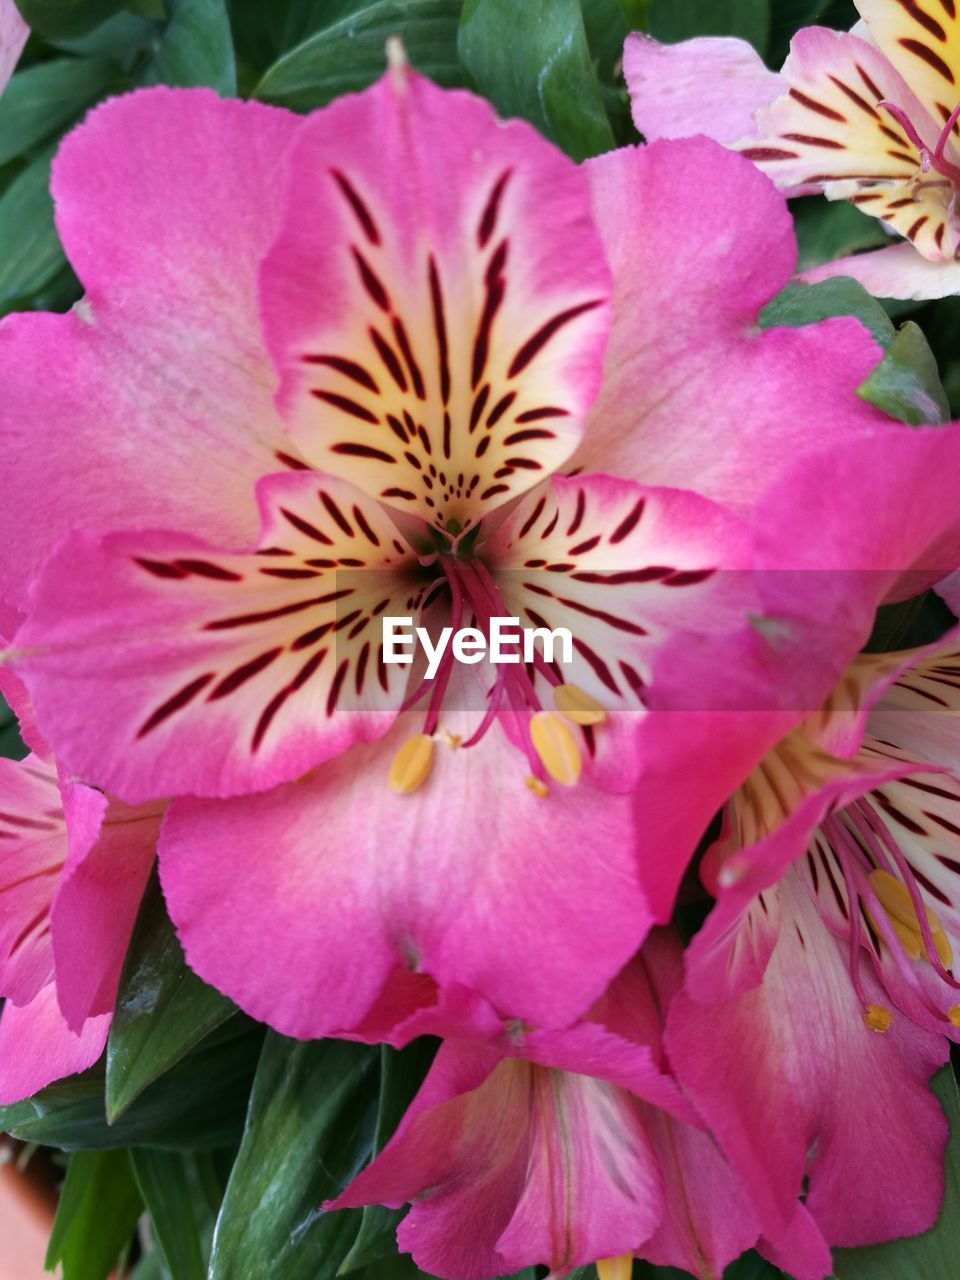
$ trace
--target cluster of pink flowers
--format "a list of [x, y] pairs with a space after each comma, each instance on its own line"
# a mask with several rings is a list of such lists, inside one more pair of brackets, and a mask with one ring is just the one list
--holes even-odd
[[[523, 122], [504, 122], [471, 93], [439, 89], [397, 59], [377, 85], [306, 117], [197, 90], [147, 89], [101, 105], [64, 141], [52, 171], [58, 230], [86, 295], [69, 314], [17, 314], [0, 323], [1, 625], [7, 647], [0, 682], [34, 754], [0, 769], [0, 1103], [22, 1098], [101, 1055], [137, 905], [154, 862], [189, 965], [253, 1016], [292, 1037], [338, 1036], [399, 1046], [424, 1033], [443, 1043], [395, 1137], [330, 1207], [413, 1202], [398, 1241], [426, 1271], [456, 1280], [597, 1262], [602, 1280], [626, 1276], [633, 1255], [710, 1277], [751, 1246], [802, 1280], [830, 1275], [832, 1249], [924, 1231], [939, 1212], [946, 1122], [928, 1084], [960, 1028], [960, 635], [915, 652], [861, 655], [878, 607], [936, 584], [960, 565], [960, 423], [910, 429], [855, 394], [882, 354], [860, 322], [847, 316], [800, 328], [759, 328], [758, 312], [791, 278], [797, 252], [785, 199], [747, 156], [702, 137], [621, 149], [576, 166]], [[410, 613], [432, 628], [507, 617], [572, 631], [576, 662], [440, 668], [434, 678], [382, 662], [381, 618]], [[672, 919], [681, 883], [719, 810], [724, 821], [698, 869], [716, 904], [686, 950]], [[627, 51], [631, 81], [652, 82], [640, 60], [667, 56], [645, 42]], [[813, 182], [803, 165], [786, 170], [791, 188]]]

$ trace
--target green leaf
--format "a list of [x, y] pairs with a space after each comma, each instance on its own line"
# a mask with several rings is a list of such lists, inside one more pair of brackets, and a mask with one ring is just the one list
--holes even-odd
[[375, 1049], [339, 1041], [297, 1042], [268, 1033], [254, 1084], [246, 1128], [217, 1223], [208, 1280], [332, 1280], [357, 1231], [357, 1216], [351, 1211], [321, 1212], [321, 1202], [336, 1195], [367, 1159], [371, 1151], [376, 1111], [375, 1085], [380, 1057]]
[[585, 35], [583, 18], [578, 0], [526, 0], [520, 7], [511, 0], [465, 0], [457, 42], [461, 60], [480, 93], [491, 100], [502, 115], [524, 117], [577, 161], [610, 149], [615, 145], [612, 130], [604, 110]]
[[947, 397], [940, 380], [936, 362], [922, 331], [913, 321], [906, 321], [887, 348], [885, 358], [858, 390], [858, 395], [876, 405], [888, 414], [912, 425], [932, 424], [945, 421], [950, 415]]
[[[387, 1046], [381, 1046], [380, 1096], [373, 1152], [378, 1154], [393, 1135], [423, 1080], [436, 1052], [436, 1041], [423, 1036], [399, 1052]], [[363, 1207], [359, 1230], [353, 1245], [339, 1268], [340, 1276], [395, 1254], [396, 1227], [406, 1211], [389, 1209], [379, 1204]]]
[[70, 1160], [47, 1250], [45, 1266], [50, 1270], [61, 1264], [63, 1280], [104, 1280], [127, 1248], [143, 1206], [125, 1151], [77, 1152]]
[[798, 327], [839, 315], [852, 315], [860, 319], [884, 349], [891, 344], [895, 334], [895, 329], [883, 307], [857, 282], [847, 277], [838, 277], [815, 285], [789, 284], [765, 306], [759, 317], [760, 326], [764, 328], [778, 325]]
[[18, 760], [24, 758], [28, 751], [20, 736], [18, 724], [16, 717], [5, 701], [0, 696], [0, 757], [9, 758]]
[[0, 164], [4, 164], [44, 141], [81, 113], [83, 109], [104, 94], [117, 72], [109, 62], [91, 59], [58, 58], [29, 67], [14, 76], [0, 98]]
[[411, 65], [442, 85], [459, 84], [460, 72], [456, 49], [457, 20], [460, 6], [458, 0], [377, 0], [358, 12], [348, 14], [322, 28], [278, 60], [265, 74], [254, 92], [257, 98], [305, 111], [325, 104], [343, 93], [360, 90], [382, 75], [386, 66], [385, 48], [388, 37], [399, 36], [404, 42]]
[[0, 1131], [7, 1130], [15, 1139], [59, 1147], [66, 1150], [116, 1148], [131, 1145], [147, 1145], [169, 1150], [225, 1147], [239, 1141], [253, 1075], [263, 1037], [263, 1029], [238, 1015], [208, 1038], [162, 1078], [154, 1082], [115, 1124], [108, 1124], [105, 1113], [103, 1072], [97, 1068], [49, 1086], [32, 1098], [0, 1108]]
[[913, 425], [940, 422], [950, 415], [947, 397], [940, 381], [935, 359], [923, 334], [917, 325], [909, 321], [897, 330], [884, 309], [860, 284], [846, 277], [839, 277], [814, 285], [789, 285], [764, 308], [760, 316], [760, 327], [775, 325], [800, 326], [833, 316], [853, 315], [865, 325], [886, 353], [883, 360], [858, 389], [858, 395], [895, 418]]
[[208, 86], [227, 96], [235, 96], [237, 91], [237, 73], [230, 24], [224, 0], [171, 0], [171, 16], [156, 53], [140, 81], [145, 85], [162, 84], [185, 87]]
[[705, 35], [739, 37], [748, 41], [762, 54], [766, 51], [770, 29], [770, 0], [653, 0], [650, 13], [649, 31], [657, 39], [670, 44], [693, 37]]
[[106, 1109], [111, 1123], [121, 1116], [145, 1088], [179, 1062], [191, 1049], [236, 1012], [235, 1006], [192, 972], [186, 964], [155, 877], [144, 897], [124, 965], [106, 1053]]
[[91, 30], [124, 7], [127, 0], [14, 0], [28, 25], [38, 34], [45, 37], [66, 37], [79, 35]]
[[137, 1185], [151, 1220], [171, 1280], [205, 1280], [206, 1269], [194, 1204], [195, 1200], [184, 1155], [144, 1148], [132, 1148], [129, 1154]]
[[[51, 282], [66, 264], [54, 225], [52, 200], [49, 194], [49, 185], [52, 147], [35, 158], [12, 181], [0, 197], [0, 245], [7, 247], [0, 257], [0, 315], [18, 308], [33, 293]], [[9, 246], [17, 246], [13, 253]]]
[[[838, 1249], [834, 1251], [834, 1274], [837, 1280], [932, 1280], [955, 1275], [960, 1254], [960, 1105], [952, 1069], [948, 1064], [933, 1078], [932, 1086], [949, 1120], [950, 1137], [946, 1158], [946, 1186], [944, 1199], [937, 1222], [930, 1230], [918, 1236], [906, 1238], [887, 1244], [856, 1249]], [[905, 1167], [904, 1176], [909, 1178], [909, 1167]]]
[[803, 271], [858, 251], [887, 245], [891, 242], [879, 219], [871, 217], [846, 201], [834, 202], [806, 198], [794, 202], [791, 206], [798, 243], [798, 270]]

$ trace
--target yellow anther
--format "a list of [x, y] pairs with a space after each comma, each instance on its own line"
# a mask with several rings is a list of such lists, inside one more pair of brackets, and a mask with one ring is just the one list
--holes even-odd
[[409, 794], [419, 789], [429, 776], [432, 767], [434, 752], [434, 741], [429, 735], [420, 733], [409, 737], [397, 751], [391, 763], [388, 776], [388, 783], [392, 791], [401, 794]]
[[533, 746], [547, 773], [558, 783], [565, 786], [573, 786], [579, 780], [582, 762], [579, 748], [573, 734], [565, 722], [557, 713], [540, 711], [531, 716], [530, 733]]
[[960, 1028], [960, 1005], [953, 1005], [947, 1012], [948, 1019], [954, 1027]]
[[628, 1253], [615, 1258], [596, 1261], [598, 1280], [630, 1280], [633, 1270], [633, 1255]]
[[533, 775], [528, 775], [525, 780], [527, 786], [533, 793], [542, 798], [546, 798], [549, 794], [549, 789], [546, 783], [541, 779]]
[[[922, 937], [920, 921], [909, 892], [901, 881], [884, 870], [878, 869], [870, 873], [869, 880], [907, 956], [914, 960], [926, 955], [926, 947]], [[926, 920], [930, 930], [937, 956], [943, 968], [950, 968], [953, 961], [952, 947], [933, 911], [925, 907]], [[872, 925], [877, 929], [877, 922], [870, 916]]]
[[561, 684], [554, 690], [554, 701], [558, 712], [571, 722], [581, 726], [591, 726], [603, 723], [606, 719], [606, 713], [603, 707], [592, 697], [574, 684]]
[[880, 1033], [888, 1032], [893, 1020], [891, 1011], [882, 1006], [875, 1004], [870, 1004], [864, 1013], [863, 1018], [864, 1023], [870, 1030]]

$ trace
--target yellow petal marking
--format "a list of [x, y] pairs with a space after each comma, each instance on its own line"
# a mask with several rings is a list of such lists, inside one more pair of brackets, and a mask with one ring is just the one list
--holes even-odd
[[603, 723], [606, 719], [606, 713], [602, 706], [591, 696], [577, 686], [568, 683], [557, 686], [554, 693], [554, 701], [558, 712], [573, 723], [582, 726], [593, 726]]
[[560, 715], [555, 712], [539, 711], [532, 716], [530, 722], [530, 733], [533, 746], [548, 775], [561, 785], [574, 786], [580, 778], [582, 764], [580, 751], [572, 732]]
[[391, 790], [399, 794], [409, 794], [419, 789], [424, 783], [431, 772], [434, 755], [434, 743], [432, 737], [421, 733], [409, 737], [396, 752], [391, 763], [388, 776], [388, 783]]

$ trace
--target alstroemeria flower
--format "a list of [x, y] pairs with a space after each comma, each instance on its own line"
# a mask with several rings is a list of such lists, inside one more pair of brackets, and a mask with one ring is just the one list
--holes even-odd
[[643, 36], [629, 36], [623, 60], [638, 128], [650, 138], [703, 132], [735, 147], [750, 158], [784, 190], [796, 193], [821, 192], [829, 199], [847, 199], [909, 242], [846, 257], [804, 274], [811, 281], [841, 274], [855, 277], [876, 295], [904, 298], [935, 298], [960, 292], [960, 222], [955, 211], [960, 182], [960, 17], [953, 0], [906, 4], [903, 0], [854, 0], [863, 20], [848, 34], [814, 26], [797, 32], [780, 76], [770, 72], [746, 42], [699, 40], [663, 47]]
[[[156, 804], [132, 808], [61, 776], [42, 741], [35, 741], [35, 751], [21, 762], [0, 759], [0, 996], [6, 999], [0, 1022], [0, 1105], [25, 1098], [52, 1081], [86, 1068], [100, 1056], [107, 1036], [124, 954], [153, 858], [162, 807]], [[3, 694], [19, 706], [26, 705], [23, 691], [11, 690], [9, 673], [4, 673]]]
[[13, 73], [29, 34], [29, 30], [13, 0], [0, 0], [0, 92], [1, 94]]
[[[68, 138], [53, 168], [59, 230], [88, 295], [70, 316], [16, 315], [0, 326], [4, 468], [10, 494], [0, 510], [4, 591], [29, 615], [15, 642], [43, 727], [72, 771], [129, 801], [175, 794], [159, 843], [163, 889], [192, 965], [256, 1016], [301, 1037], [355, 1028], [396, 1002], [388, 988], [411, 970], [478, 989], [500, 1009], [539, 1025], [569, 1023], [635, 951], [652, 919], [667, 919], [678, 878], [708, 819], [768, 744], [799, 716], [790, 624], [770, 638], [747, 617], [764, 611], [750, 575], [749, 513], [794, 453], [860, 440], [859, 471], [878, 478], [885, 513], [916, 483], [942, 483], [957, 435], [895, 428], [852, 394], [879, 354], [856, 320], [758, 332], [756, 312], [790, 276], [795, 250], [785, 203], [747, 162], [704, 140], [606, 155], [578, 169], [522, 122], [500, 123], [485, 103], [396, 68], [376, 86], [304, 119], [198, 92], [156, 90], [109, 102]], [[579, 658], [573, 690], [546, 663], [503, 668], [472, 701], [450, 666], [412, 690], [380, 660], [380, 618], [426, 603], [439, 625], [504, 613], [573, 629]], [[665, 782], [719, 731], [725, 752], [684, 782], [682, 804]], [[829, 684], [845, 650], [814, 653], [804, 678]], [[678, 198], [694, 249], [674, 254]], [[872, 601], [845, 633], [857, 647]]]
[[424, 1271], [453, 1280], [477, 1280], [545, 1263], [557, 1274], [598, 1260], [602, 1280], [629, 1274], [630, 1254], [706, 1276], [720, 1275], [727, 1263], [758, 1240], [758, 1220], [722, 1157], [670, 1076], [661, 1048], [662, 1018], [681, 980], [681, 948], [667, 931], [652, 934], [640, 957], [629, 965], [583, 1021], [568, 1030], [549, 1032], [517, 1029], [493, 1045], [445, 1039], [420, 1090], [388, 1145], [327, 1209], [376, 1203], [412, 1206], [398, 1229], [398, 1244]]

